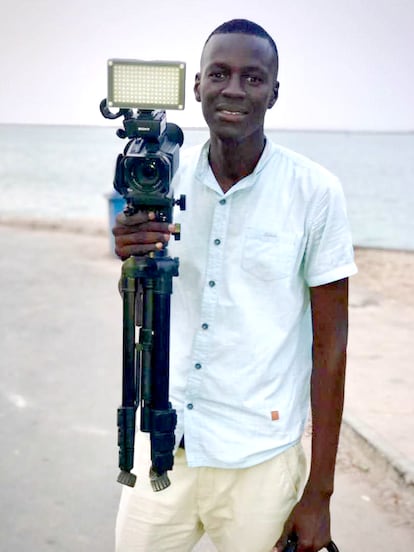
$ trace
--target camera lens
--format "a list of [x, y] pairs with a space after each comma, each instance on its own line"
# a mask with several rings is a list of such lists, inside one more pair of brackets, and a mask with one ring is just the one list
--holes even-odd
[[160, 194], [164, 194], [168, 193], [170, 180], [170, 166], [169, 159], [157, 155], [157, 157], [147, 155], [145, 156], [133, 156], [124, 158], [124, 174], [127, 185], [133, 192], [147, 195]]
[[138, 170], [138, 179], [144, 184], [153, 184], [157, 181], [159, 177], [159, 173], [157, 165], [155, 160], [149, 160], [139, 165]]
[[137, 188], [144, 190], [153, 189], [157, 184], [160, 178], [159, 170], [158, 165], [155, 159], [141, 159], [132, 165], [131, 176]]
[[131, 188], [142, 192], [149, 193], [158, 187], [161, 177], [159, 167], [156, 159], [137, 158], [139, 159], [129, 159], [127, 165], [128, 180]]

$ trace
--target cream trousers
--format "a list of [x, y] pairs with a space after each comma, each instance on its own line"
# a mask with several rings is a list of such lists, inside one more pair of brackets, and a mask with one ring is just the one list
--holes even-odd
[[116, 552], [190, 552], [206, 531], [219, 552], [270, 552], [281, 533], [286, 519], [299, 498], [306, 474], [306, 463], [302, 445], [298, 444], [270, 460], [252, 467], [241, 469], [188, 468], [184, 450], [179, 449], [175, 457], [174, 468], [170, 473], [171, 486], [160, 492], [153, 492], [148, 479], [149, 462], [138, 458], [137, 482], [135, 488], [123, 487], [116, 527]]

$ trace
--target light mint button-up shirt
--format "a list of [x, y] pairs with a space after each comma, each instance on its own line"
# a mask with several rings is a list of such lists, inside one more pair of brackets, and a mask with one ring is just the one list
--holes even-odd
[[172, 300], [170, 398], [178, 415], [176, 438], [178, 443], [184, 433], [187, 459], [190, 466], [242, 468], [267, 460], [300, 440], [309, 412], [312, 336], [309, 287], [329, 283], [356, 273], [343, 193], [338, 179], [322, 167], [302, 156], [267, 141], [264, 151], [253, 173], [241, 180], [224, 195], [208, 164], [208, 144], [182, 152], [180, 167], [173, 184], [175, 198], [184, 193], [187, 198], [187, 210], [174, 213], [174, 220], [181, 223], [181, 241], [170, 241], [169, 253], [180, 260], [179, 278], [175, 278]]

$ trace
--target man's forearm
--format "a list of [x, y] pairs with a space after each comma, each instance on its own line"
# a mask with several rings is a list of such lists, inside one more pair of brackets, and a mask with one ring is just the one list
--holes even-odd
[[280, 552], [286, 543], [288, 535], [294, 533], [298, 536], [300, 549], [319, 550], [330, 541], [330, 498], [333, 492], [336, 457], [343, 408], [348, 320], [348, 280], [345, 279], [329, 284], [311, 288], [312, 324], [313, 330], [313, 364], [311, 381], [312, 431], [312, 449], [310, 474], [301, 499], [290, 514], [276, 548]]
[[346, 279], [338, 282], [312, 289], [313, 352], [313, 365], [311, 381], [312, 435], [312, 448], [310, 472], [307, 489], [329, 495], [333, 493], [335, 467], [344, 400], [347, 336], [348, 338], [348, 283]]
[[314, 491], [328, 496], [333, 494], [335, 465], [343, 410], [346, 357], [346, 352], [342, 350], [341, 354], [332, 355], [328, 358], [321, 352], [314, 350], [314, 367], [311, 382], [312, 428], [312, 448], [310, 472], [307, 487], [307, 491]]

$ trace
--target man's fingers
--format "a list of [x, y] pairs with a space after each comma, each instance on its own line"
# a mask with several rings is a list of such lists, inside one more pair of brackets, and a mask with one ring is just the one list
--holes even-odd
[[176, 231], [175, 225], [170, 223], [154, 221], [155, 213], [140, 211], [128, 217], [123, 213], [117, 214], [115, 227], [111, 230], [115, 238], [115, 252], [122, 260], [132, 255], [141, 256], [158, 249], [162, 249], [164, 245], [169, 241], [170, 235]]
[[278, 540], [272, 552], [283, 552], [289, 541], [291, 538], [293, 542], [296, 542], [297, 540], [296, 534], [292, 531], [292, 525], [290, 519], [288, 519], [284, 527], [282, 534]]
[[116, 255], [123, 260], [133, 255], [138, 256], [143, 256], [155, 250], [160, 250], [163, 246], [163, 242], [158, 242], [154, 244], [140, 245], [133, 244], [120, 247], [116, 246], [115, 251]]
[[167, 223], [157, 222], [145, 222], [143, 223], [127, 226], [118, 224], [111, 230], [114, 236], [134, 235], [138, 233], [145, 232], [156, 232], [166, 234], [172, 231], [174, 225], [168, 225]]
[[115, 218], [117, 225], [128, 226], [139, 224], [140, 224], [147, 221], [148, 217], [147, 213], [139, 211], [135, 214], [130, 216], [126, 216], [123, 212], [117, 214], [116, 219]]
[[170, 234], [161, 232], [144, 232], [140, 231], [138, 232], [130, 233], [123, 235], [119, 235], [118, 240], [118, 245], [122, 247], [135, 244], [137, 245], [154, 244], [158, 242], [164, 243], [168, 242], [170, 238]]
[[145, 222], [154, 220], [155, 216], [153, 212], [142, 211], [138, 211], [132, 215], [126, 216], [123, 212], [119, 213], [116, 217], [116, 222], [121, 225], [126, 226], [131, 226], [144, 223]]
[[155, 232], [137, 232], [118, 236], [117, 236], [115, 252], [122, 260], [132, 255], [136, 255], [139, 256], [144, 255], [152, 251], [163, 248], [164, 244], [168, 242], [170, 238], [170, 234]]

